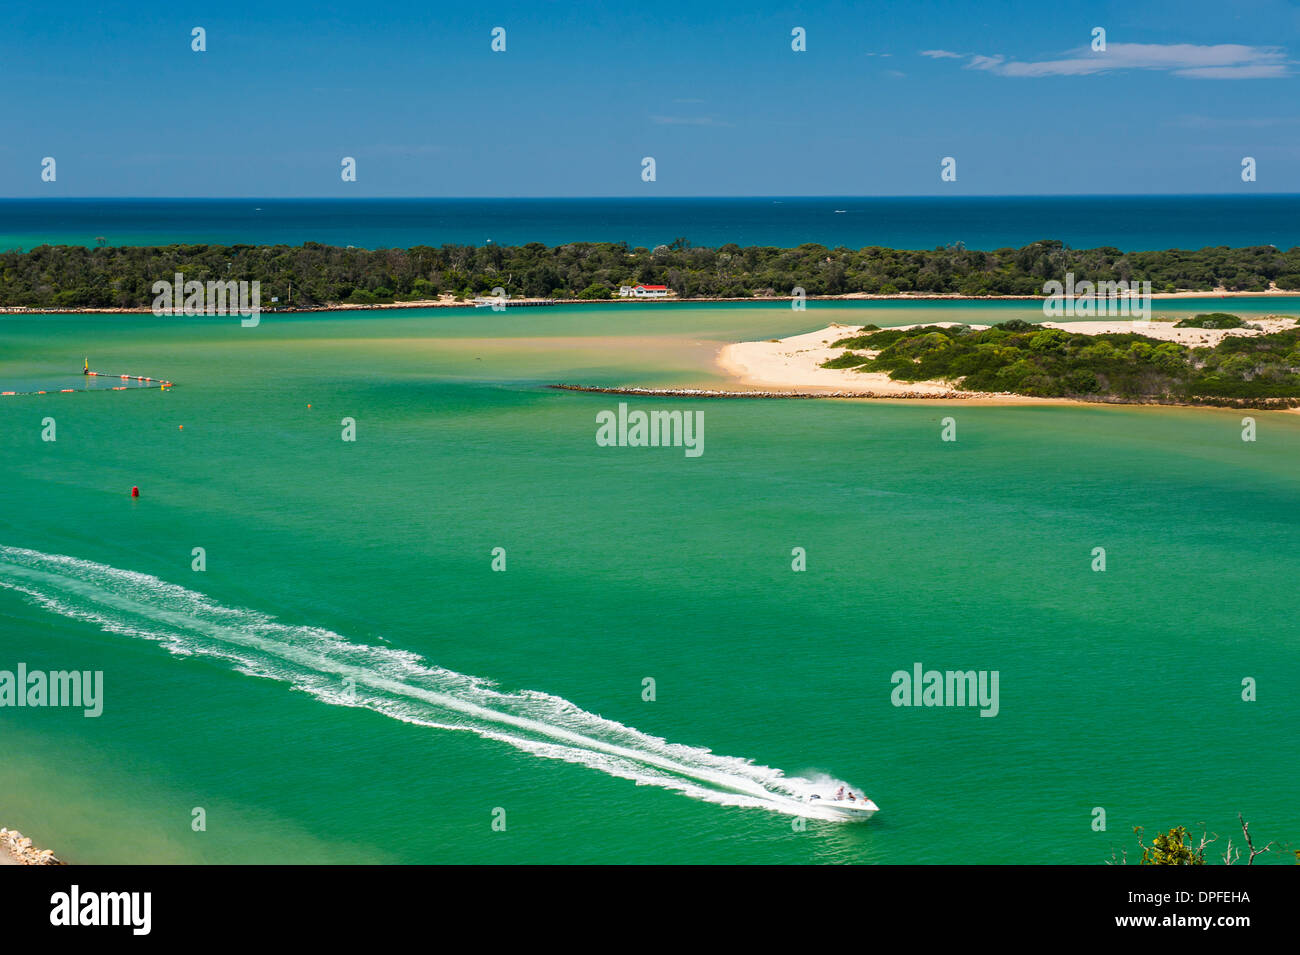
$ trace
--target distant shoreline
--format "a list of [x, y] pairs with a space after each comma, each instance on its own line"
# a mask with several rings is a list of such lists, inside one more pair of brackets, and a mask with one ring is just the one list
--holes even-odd
[[[956, 293], [900, 293], [896, 294], [844, 293], [845, 294], [806, 296], [804, 302], [909, 301], [959, 302], [1004, 301], [1043, 302], [1047, 297], [1040, 295], [997, 295], [969, 296]], [[469, 300], [440, 299], [366, 304], [340, 303], [302, 308], [275, 307], [262, 309], [262, 315], [439, 308], [473, 308], [486, 307]], [[733, 297], [699, 296], [656, 299], [552, 299], [550, 305], [587, 305], [654, 306], [720, 303], [738, 303], [757, 304], [796, 301], [793, 296]], [[1181, 300], [1264, 297], [1275, 298], [1300, 298], [1300, 290], [1284, 290], [1273, 287], [1263, 291], [1239, 291], [1218, 289], [1209, 291], [1192, 290], [1151, 294], [1152, 300]], [[0, 314], [152, 314], [152, 307], [103, 307], [47, 308], [19, 306], [0, 306]], [[522, 299], [512, 300], [519, 307], [534, 300]], [[195, 315], [195, 318], [224, 316]]]

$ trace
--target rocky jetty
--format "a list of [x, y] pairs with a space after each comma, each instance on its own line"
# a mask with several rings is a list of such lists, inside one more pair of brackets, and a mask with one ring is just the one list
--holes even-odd
[[772, 399], [871, 398], [912, 400], [917, 399], [953, 400], [964, 399], [991, 399], [1016, 397], [1007, 393], [968, 392], [955, 390], [931, 393], [918, 392], [914, 394], [878, 393], [867, 391], [787, 391], [684, 389], [632, 387], [610, 387], [560, 383], [548, 385], [552, 389], [593, 393], [640, 396], [667, 397], [746, 399]]
[[1132, 398], [1121, 396], [1089, 396], [1065, 398], [1039, 398], [1023, 396], [1008, 392], [982, 392], [954, 390], [908, 394], [861, 391], [790, 391], [689, 389], [595, 386], [559, 383], [546, 386], [552, 389], [579, 392], [650, 397], [742, 399], [876, 399], [900, 401], [936, 400], [940, 401], [971, 400], [1016, 403], [1047, 403], [1195, 407], [1210, 407], [1243, 410], [1272, 410], [1287, 411], [1300, 408], [1300, 398], [1288, 397], [1240, 398], [1209, 396], [1196, 396], [1184, 400], [1151, 396]]
[[30, 838], [26, 838], [18, 831], [0, 827], [0, 852], [7, 852], [18, 864], [31, 865], [63, 865], [64, 863], [55, 856], [52, 850], [42, 850], [35, 847]]

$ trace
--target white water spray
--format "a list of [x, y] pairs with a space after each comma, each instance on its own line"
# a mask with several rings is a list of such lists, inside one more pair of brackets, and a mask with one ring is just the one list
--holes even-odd
[[781, 771], [740, 758], [714, 754], [708, 749], [672, 743], [586, 711], [562, 698], [536, 691], [503, 691], [490, 681], [441, 668], [410, 652], [353, 643], [328, 629], [285, 625], [257, 611], [221, 606], [203, 595], [152, 576], [71, 557], [0, 545], [0, 587], [19, 592], [53, 613], [98, 624], [104, 631], [158, 642], [173, 654], [223, 660], [238, 671], [286, 683], [329, 704], [362, 707], [411, 724], [473, 733], [534, 755], [579, 764], [644, 785], [658, 786], [716, 804], [755, 807], [813, 818], [839, 818], [803, 801], [810, 792], [824, 793], [843, 783], [834, 780], [787, 777]]

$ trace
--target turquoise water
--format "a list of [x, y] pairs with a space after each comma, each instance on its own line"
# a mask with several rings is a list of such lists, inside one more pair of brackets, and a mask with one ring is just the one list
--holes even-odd
[[929, 249], [959, 241], [976, 250], [1019, 247], [1044, 239], [1059, 239], [1076, 248], [1112, 246], [1127, 250], [1272, 245], [1285, 249], [1300, 245], [1300, 195], [1200, 196], [911, 197], [821, 197], [550, 199], [0, 199], [0, 249], [30, 249], [41, 244], [155, 245], [181, 243], [325, 244], [377, 248], [451, 244], [561, 244], [578, 241], [625, 241], [632, 246], [654, 247], [684, 237], [696, 246], [757, 245], [791, 247], [810, 242], [833, 246]]
[[[231, 320], [106, 316], [0, 316], [0, 388], [21, 379], [81, 381], [80, 366], [172, 379], [175, 389], [0, 398], [0, 668], [103, 670], [105, 711], [1, 708], [0, 819], [75, 862], [1102, 862], [1113, 847], [1133, 847], [1131, 828], [1206, 824], [1226, 841], [1242, 811], [1259, 838], [1300, 840], [1294, 792], [1298, 663], [1289, 583], [1298, 573], [1300, 416], [1257, 411], [1258, 441], [1241, 441], [1241, 413], [1224, 410], [628, 399], [631, 407], [702, 410], [706, 452], [596, 446], [595, 416], [616, 398], [546, 390], [546, 383], [719, 385], [712, 359], [721, 342], [795, 334], [833, 321], [890, 323], [1035, 317], [1032, 304], [874, 303], [830, 306], [564, 307], [513, 312], [446, 310], [268, 317], [254, 330]], [[1001, 711], [991, 720], [970, 707], [895, 708], [890, 674], [920, 661], [926, 668], [998, 670]], [[785, 795], [822, 774], [868, 792], [882, 811], [865, 825], [813, 820], [796, 832]], [[1241, 315], [1300, 311], [1298, 299], [1233, 299]], [[941, 417], [956, 418], [958, 441], [940, 442]], [[791, 548], [807, 549], [807, 572], [791, 572]], [[1244, 677], [1258, 680], [1258, 702], [1241, 702]], [[1108, 831], [1091, 831], [1093, 807], [1106, 809]], [[493, 548], [507, 549], [507, 571], [491, 571]], [[206, 810], [207, 832], [191, 831], [194, 807]], [[1089, 569], [1097, 546], [1108, 553], [1105, 573]], [[1157, 315], [1206, 308], [1157, 302]], [[343, 418], [355, 419], [357, 441], [341, 441]], [[56, 419], [57, 441], [41, 441], [45, 417]], [[193, 547], [206, 548], [206, 571], [192, 570]], [[656, 680], [656, 700], [642, 700], [644, 678]]]

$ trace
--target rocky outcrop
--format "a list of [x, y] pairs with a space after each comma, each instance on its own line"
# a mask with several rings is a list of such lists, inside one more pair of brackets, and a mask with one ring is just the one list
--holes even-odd
[[31, 839], [25, 837], [18, 831], [0, 827], [0, 852], [6, 852], [18, 863], [26, 865], [63, 865], [64, 863], [55, 856], [52, 850], [42, 850], [33, 846]]

